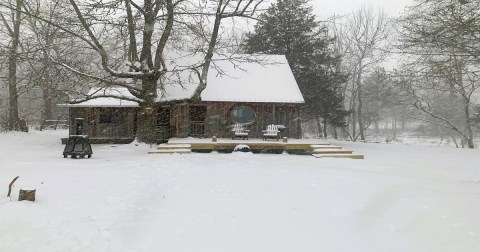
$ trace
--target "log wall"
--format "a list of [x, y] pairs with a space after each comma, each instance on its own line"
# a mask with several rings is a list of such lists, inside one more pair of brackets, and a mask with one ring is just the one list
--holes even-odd
[[[136, 108], [103, 108], [81, 107], [74, 107], [69, 110], [69, 135], [75, 135], [75, 118], [84, 118], [85, 121], [84, 126], [84, 134], [88, 135], [92, 138], [104, 138], [127, 137], [135, 137], [135, 130]], [[122, 115], [122, 123], [101, 123], [101, 116], [117, 116]]]
[[[298, 138], [301, 136], [299, 114], [299, 106], [290, 104], [255, 103], [214, 102], [204, 102], [195, 104], [196, 106], [203, 105], [207, 107], [207, 114], [205, 122], [205, 136], [210, 137], [214, 136], [228, 138], [232, 136], [231, 128], [235, 123], [230, 116], [232, 109], [238, 106], [244, 106], [252, 108], [256, 114], [255, 120], [247, 126], [250, 131], [250, 137], [255, 138], [261, 138], [263, 135], [262, 131], [270, 124], [284, 125], [286, 128], [282, 135], [293, 138]], [[182, 126], [178, 131], [178, 137], [188, 137], [190, 129], [188, 107], [187, 105], [183, 105], [181, 110]]]
[[[215, 136], [229, 139], [232, 135], [231, 129], [235, 123], [231, 118], [231, 111], [238, 106], [244, 106], [252, 108], [256, 114], [254, 121], [246, 126], [250, 131], [249, 136], [252, 138], [262, 138], [263, 134], [262, 131], [270, 124], [284, 125], [286, 128], [282, 135], [291, 138], [298, 138], [301, 136], [299, 114], [299, 105], [293, 104], [251, 103], [219, 102], [201, 102], [193, 104], [187, 104], [173, 105], [170, 109], [170, 136], [183, 138], [191, 136], [190, 110], [189, 106], [206, 106], [206, 118], [204, 122], [204, 126], [205, 132], [202, 137], [209, 137]], [[137, 108], [103, 108], [81, 107], [74, 107], [69, 109], [69, 115], [70, 135], [75, 135], [75, 118], [85, 118], [84, 132], [92, 138], [134, 138], [136, 129], [136, 118]], [[101, 115], [117, 115], [122, 113], [123, 117], [122, 123], [101, 123]]]

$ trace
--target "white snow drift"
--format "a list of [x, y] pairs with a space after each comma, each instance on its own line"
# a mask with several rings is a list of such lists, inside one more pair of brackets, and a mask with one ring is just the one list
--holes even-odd
[[[66, 132], [47, 132], [0, 134], [0, 251], [206, 251], [211, 252], [280, 251], [366, 251], [432, 251], [480, 252], [480, 152], [476, 150], [465, 150], [377, 144], [334, 143], [367, 155], [365, 160], [318, 159], [309, 156], [239, 153], [228, 154], [148, 155], [149, 145], [94, 145], [92, 159], [63, 159], [59, 140]], [[18, 188], [32, 187], [37, 189], [37, 202], [17, 202]], [[12, 200], [6, 198], [8, 184], [16, 175], [21, 176], [15, 186]]]

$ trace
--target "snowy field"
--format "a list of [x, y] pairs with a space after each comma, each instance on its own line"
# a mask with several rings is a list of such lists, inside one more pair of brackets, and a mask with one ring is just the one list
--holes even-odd
[[[238, 153], [230, 154], [148, 155], [149, 145], [94, 145], [92, 159], [63, 159], [59, 138], [67, 135], [66, 131], [33, 132], [0, 135], [0, 251], [145, 251], [266, 252], [375, 251], [463, 252], [480, 251], [480, 151], [458, 149], [344, 142], [335, 143], [367, 156], [365, 160], [317, 159], [310, 156]], [[37, 202], [17, 202], [19, 188], [37, 188]], [[21, 176], [15, 185], [12, 201], [6, 197], [9, 182], [16, 176]]]

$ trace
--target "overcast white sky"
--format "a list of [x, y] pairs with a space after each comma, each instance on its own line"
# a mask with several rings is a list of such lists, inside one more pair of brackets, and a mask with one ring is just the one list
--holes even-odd
[[[399, 16], [404, 10], [406, 6], [410, 6], [414, 4], [415, 0], [310, 0], [310, 2], [314, 8], [314, 13], [320, 20], [328, 18], [334, 15], [339, 15], [339, 16], [348, 14], [364, 5], [368, 7], [370, 6], [375, 9], [378, 8], [384, 9], [389, 17]], [[390, 55], [390, 58], [383, 63], [386, 68], [394, 68], [397, 64], [398, 59], [396, 59], [394, 55]]]
[[315, 13], [318, 17], [322, 18], [326, 18], [332, 16], [333, 14], [340, 15], [349, 13], [358, 8], [363, 4], [367, 6], [371, 6], [374, 8], [384, 8], [389, 16], [398, 16], [398, 14], [402, 12], [407, 5], [411, 5], [415, 0], [311, 0], [311, 3], [314, 7]]

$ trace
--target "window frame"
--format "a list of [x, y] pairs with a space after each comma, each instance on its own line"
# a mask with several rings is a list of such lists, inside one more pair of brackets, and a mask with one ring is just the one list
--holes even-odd
[[99, 115], [99, 123], [102, 124], [108, 124], [113, 125], [113, 124], [117, 125], [124, 124], [126, 120], [125, 121], [126, 117], [125, 114], [121, 112], [113, 113], [115, 112], [101, 112]]
[[[246, 124], [247, 125], [254, 123], [257, 119], [258, 115], [257, 111], [252, 107], [246, 104], [240, 104], [236, 105], [233, 105], [230, 110], [229, 113], [229, 119], [234, 123]], [[253, 113], [253, 118], [247, 122], [237, 122], [234, 118], [233, 114], [235, 110], [236, 110], [240, 108], [245, 108], [251, 110]]]

